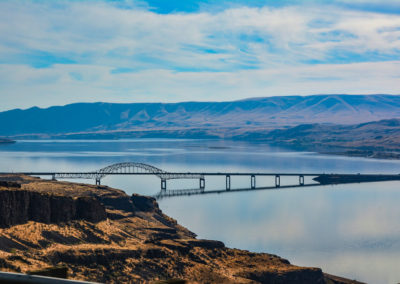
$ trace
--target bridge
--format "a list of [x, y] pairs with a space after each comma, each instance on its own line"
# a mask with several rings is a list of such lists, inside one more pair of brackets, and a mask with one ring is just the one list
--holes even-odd
[[161, 179], [161, 187], [166, 189], [166, 181], [173, 179], [199, 179], [204, 181], [204, 176], [200, 173], [179, 173], [167, 172], [151, 165], [140, 163], [129, 162], [125, 163], [117, 163], [103, 168], [97, 171], [87, 172], [21, 172], [21, 174], [29, 175], [34, 176], [51, 176], [53, 180], [62, 179], [92, 179], [96, 181], [96, 185], [100, 185], [103, 178], [110, 175], [155, 175]]
[[[205, 191], [205, 176], [225, 176], [225, 188], [223, 191], [231, 191], [231, 177], [236, 176], [245, 176], [249, 177], [249, 189], [253, 190], [260, 189], [280, 188], [281, 186], [281, 178], [288, 177], [297, 177], [298, 184], [282, 186], [282, 188], [333, 184], [369, 182], [385, 181], [400, 180], [400, 174], [336, 174], [314, 173], [284, 173], [262, 172], [169, 172], [144, 163], [127, 162], [125, 163], [119, 163], [108, 166], [96, 171], [86, 172], [21, 172], [21, 174], [36, 176], [50, 176], [53, 180], [62, 179], [91, 179], [95, 180], [96, 185], [100, 185], [103, 178], [112, 175], [154, 175], [161, 179], [161, 196], [170, 196], [185, 195], [203, 193], [218, 193], [222, 191]], [[167, 190], [167, 181], [173, 179], [199, 179], [199, 188], [187, 190]], [[261, 176], [270, 176], [274, 177], [274, 186], [270, 187], [256, 187], [256, 178]], [[305, 184], [305, 177], [312, 177], [313, 183]], [[235, 192], [241, 189], [234, 189]], [[0, 173], [1, 174], [10, 174], [8, 173]]]

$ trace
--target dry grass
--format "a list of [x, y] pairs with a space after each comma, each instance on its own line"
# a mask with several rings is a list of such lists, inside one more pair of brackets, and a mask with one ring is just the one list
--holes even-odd
[[[107, 212], [112, 216], [119, 215], [118, 219], [109, 219], [96, 223], [78, 220], [57, 224], [45, 224], [32, 221], [0, 230], [0, 266], [2, 270], [27, 272], [53, 266], [67, 266], [71, 278], [111, 283], [150, 283], [156, 281], [160, 283], [177, 283], [181, 280], [188, 280], [187, 283], [262, 283], [265, 277], [277, 277], [282, 280], [299, 279], [318, 279], [324, 282], [324, 277], [319, 269], [298, 267], [277, 256], [266, 254], [259, 254], [224, 247], [220, 242], [197, 240], [194, 234], [157, 209], [147, 212], [129, 212], [108, 208]], [[26, 190], [37, 191], [48, 194], [67, 195], [73, 197], [97, 194], [100, 195], [127, 196], [121, 191], [105, 187], [99, 189], [94, 186], [42, 180], [29, 177], [21, 177], [22, 188], [17, 190]], [[311, 283], [323, 283], [315, 281]]]

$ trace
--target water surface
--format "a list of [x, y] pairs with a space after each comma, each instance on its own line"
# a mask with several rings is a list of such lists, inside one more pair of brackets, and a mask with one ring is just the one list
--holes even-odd
[[[400, 281], [400, 206], [400, 182], [381, 182], [375, 183], [258, 191], [170, 198], [159, 200], [161, 209], [202, 238], [222, 240], [228, 246], [260, 252], [273, 253], [288, 259], [294, 264], [320, 267], [326, 272], [372, 283], [396, 283]], [[141, 139], [137, 140], [70, 140], [24, 141], [0, 146], [0, 171], [93, 171], [117, 162], [140, 162], [147, 163], [168, 171], [292, 172], [351, 173], [400, 173], [400, 161], [380, 160], [321, 155], [313, 153], [297, 152], [261, 144], [224, 141], [197, 140]], [[128, 194], [137, 193], [152, 195], [159, 191], [161, 180], [152, 176], [141, 177], [133, 176], [111, 176], [103, 179], [102, 183], [125, 190]], [[206, 177], [206, 190], [224, 188], [225, 182], [223, 177]], [[168, 188], [198, 188], [198, 180], [168, 182]], [[249, 178], [232, 177], [232, 188], [249, 187]], [[274, 180], [260, 177], [257, 181], [257, 186], [270, 185]], [[282, 183], [296, 183], [297, 179], [286, 179], [282, 177]]]

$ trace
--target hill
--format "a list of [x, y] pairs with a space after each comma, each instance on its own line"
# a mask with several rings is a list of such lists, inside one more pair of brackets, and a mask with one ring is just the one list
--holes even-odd
[[[153, 198], [138, 195], [128, 196], [122, 191], [103, 186], [98, 186], [44, 180], [21, 175], [1, 175], [0, 183], [0, 270], [38, 274], [50, 273], [60, 268], [65, 268], [70, 278], [109, 283], [156, 283], [152, 281], [177, 278], [194, 283], [341, 283], [356, 283], [356, 282], [325, 274], [318, 268], [299, 267], [291, 264], [286, 260], [274, 255], [227, 248], [222, 242], [196, 239], [194, 234], [161, 212]], [[174, 283], [187, 283], [182, 281]]]
[[[337, 154], [378, 158], [400, 158], [400, 119], [391, 119], [351, 125], [334, 125], [310, 124], [300, 125], [286, 129], [277, 129], [264, 134], [256, 138], [262, 140], [273, 144], [282, 145], [307, 150]], [[252, 134], [244, 134], [241, 139], [246, 139], [246, 135]]]
[[40, 137], [44, 135], [54, 135], [72, 133], [130, 131], [166, 130], [205, 129], [218, 134], [220, 128], [267, 129], [272, 129], [284, 126], [293, 126], [301, 124], [318, 123], [351, 124], [400, 117], [400, 96], [384, 95], [317, 95], [313, 96], [292, 96], [257, 98], [228, 102], [193, 102], [171, 103], [139, 103], [125, 104], [103, 103], [79, 103], [42, 109], [35, 107], [24, 110], [16, 109], [0, 113], [0, 135], [17, 137], [21, 135], [36, 134]]

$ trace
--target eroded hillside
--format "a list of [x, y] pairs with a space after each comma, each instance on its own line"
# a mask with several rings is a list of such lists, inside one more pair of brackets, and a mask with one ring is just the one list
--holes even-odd
[[128, 196], [122, 191], [103, 186], [99, 187], [91, 185], [52, 181], [18, 175], [0, 176], [0, 268], [4, 271], [27, 272], [54, 266], [63, 266], [67, 267], [70, 278], [111, 283], [144, 283], [174, 278], [183, 279], [193, 283], [351, 283], [351, 281], [323, 274], [320, 269], [300, 267], [292, 265], [286, 260], [274, 255], [227, 248], [222, 242], [196, 239], [194, 234], [161, 212], [153, 198], [136, 195]]

